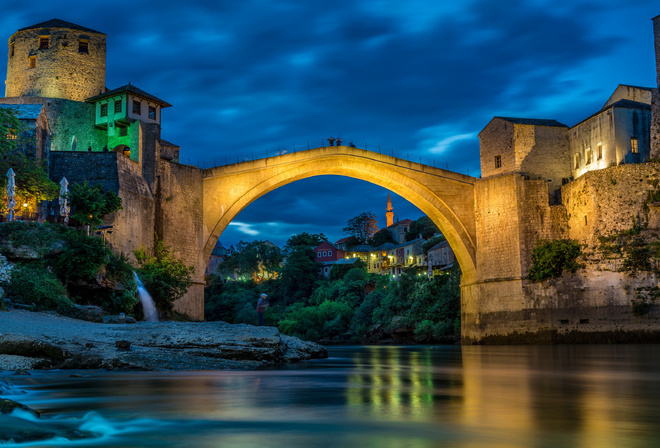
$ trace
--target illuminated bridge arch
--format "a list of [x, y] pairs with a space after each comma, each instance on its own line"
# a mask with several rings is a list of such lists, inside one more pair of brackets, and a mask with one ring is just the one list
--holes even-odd
[[463, 274], [463, 284], [476, 282], [476, 238], [474, 206], [474, 184], [476, 178], [356, 148], [341, 146], [325, 147], [263, 159], [203, 170], [203, 230], [204, 258], [208, 259], [217, 240], [228, 225], [248, 205], [265, 194], [287, 184], [306, 178], [323, 175], [340, 175], [371, 182], [402, 196], [416, 206], [438, 225], [454, 252]]

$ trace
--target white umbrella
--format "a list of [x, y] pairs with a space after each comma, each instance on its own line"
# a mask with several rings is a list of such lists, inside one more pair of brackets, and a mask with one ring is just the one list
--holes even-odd
[[68, 184], [67, 178], [63, 177], [60, 183], [61, 186], [59, 199], [60, 209], [60, 216], [64, 217], [64, 225], [67, 225], [69, 217], [70, 207], [68, 204]]
[[13, 221], [14, 210], [16, 205], [15, 198], [15, 174], [12, 168], [10, 168], [7, 173], [8, 180], [6, 194], [7, 192], [8, 201], [7, 206], [9, 210], [8, 221]]

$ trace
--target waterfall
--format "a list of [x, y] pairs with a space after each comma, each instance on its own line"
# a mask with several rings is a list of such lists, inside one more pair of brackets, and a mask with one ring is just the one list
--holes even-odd
[[139, 295], [146, 321], [157, 322], [158, 320], [158, 314], [153, 300], [134, 270], [134, 275], [137, 282], [137, 286], [138, 294]]

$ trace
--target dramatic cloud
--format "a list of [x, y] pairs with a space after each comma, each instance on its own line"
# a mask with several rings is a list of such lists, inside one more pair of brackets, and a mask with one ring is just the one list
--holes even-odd
[[[108, 4], [88, 2], [25, 2], [4, 1], [0, 27], [6, 39], [17, 29], [55, 17], [107, 33], [107, 87], [114, 88], [129, 82], [175, 105], [163, 112], [163, 138], [182, 146], [182, 162], [241, 160], [248, 157], [323, 145], [330, 135], [348, 142], [477, 175], [479, 171], [478, 133], [494, 115], [556, 119], [570, 126], [599, 109], [618, 83], [652, 86], [655, 81], [651, 18], [660, 13], [657, 2], [641, 0], [632, 5], [622, 0], [578, 0], [559, 5], [548, 0], [494, 2], [486, 0], [447, 2], [412, 0], [400, 3], [382, 0], [290, 1], [247, 0], [243, 1], [136, 2], [118, 1]], [[347, 220], [363, 211], [373, 211], [384, 221], [386, 190], [357, 180], [328, 176], [300, 181], [269, 193], [244, 210], [221, 238], [226, 245], [256, 237], [283, 244], [290, 234], [303, 231], [324, 233], [337, 240]], [[418, 218], [422, 213], [402, 198], [393, 198], [398, 218]]]

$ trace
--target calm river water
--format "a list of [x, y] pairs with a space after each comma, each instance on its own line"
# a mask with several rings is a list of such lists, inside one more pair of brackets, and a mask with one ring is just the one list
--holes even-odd
[[20, 426], [58, 435], [51, 442], [27, 443], [12, 446], [149, 447], [341, 447], [393, 447], [660, 447], [660, 345], [577, 346], [541, 346], [331, 347], [329, 359], [306, 362], [285, 369], [252, 371], [176, 372], [76, 372], [84, 377], [70, 377], [72, 372], [35, 372], [30, 376], [13, 376], [5, 371], [0, 378], [15, 385], [1, 395], [11, 398], [43, 411], [39, 421], [24, 415], [0, 416], [0, 435]]

